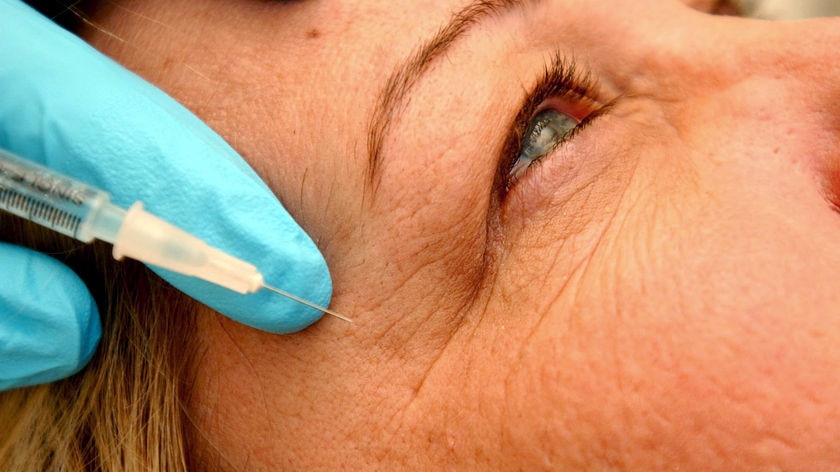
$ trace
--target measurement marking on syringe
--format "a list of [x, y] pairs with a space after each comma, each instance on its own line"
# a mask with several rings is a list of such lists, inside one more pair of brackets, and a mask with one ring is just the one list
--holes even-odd
[[44, 222], [54, 227], [59, 227], [63, 228], [71, 234], [75, 234], [81, 222], [80, 218], [71, 214], [59, 210], [43, 203], [15, 193], [12, 191], [0, 187], [0, 208], [4, 209], [19, 216], [39, 222]]
[[85, 190], [69, 181], [60, 177], [54, 177], [43, 173], [33, 172], [28, 172], [24, 169], [7, 163], [0, 163], [0, 178], [8, 179], [18, 185], [24, 185], [34, 192], [40, 192], [53, 197], [61, 199], [76, 205], [82, 205], [85, 201]]

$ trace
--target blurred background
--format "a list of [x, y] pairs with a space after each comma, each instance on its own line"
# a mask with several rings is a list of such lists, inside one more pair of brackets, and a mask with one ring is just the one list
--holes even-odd
[[840, 16], [840, 0], [741, 0], [740, 2], [746, 10], [752, 16], [763, 18], [780, 19], [792, 19], [805, 18], [819, 16]]

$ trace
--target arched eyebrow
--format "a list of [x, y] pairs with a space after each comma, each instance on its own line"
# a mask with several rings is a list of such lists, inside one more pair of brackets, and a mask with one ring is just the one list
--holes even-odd
[[368, 182], [375, 187], [378, 170], [381, 166], [383, 143], [396, 113], [402, 111], [409, 93], [427, 71], [432, 63], [444, 54], [473, 27], [490, 17], [502, 15], [530, 3], [536, 3], [540, 0], [475, 0], [453, 15], [447, 24], [443, 27], [428, 41], [411, 54], [394, 69], [378, 96], [377, 104], [373, 112], [368, 131]]

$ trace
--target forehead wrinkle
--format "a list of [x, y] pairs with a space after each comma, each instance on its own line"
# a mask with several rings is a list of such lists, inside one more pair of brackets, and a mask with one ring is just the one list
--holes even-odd
[[432, 38], [411, 54], [394, 69], [378, 96], [377, 104], [373, 112], [368, 131], [368, 182], [375, 188], [376, 176], [381, 165], [383, 143], [396, 113], [402, 110], [405, 105], [408, 94], [427, 71], [432, 63], [447, 52], [458, 39], [462, 38], [470, 29], [488, 17], [500, 15], [536, 0], [474, 0], [470, 4], [453, 15], [447, 24], [438, 31]]

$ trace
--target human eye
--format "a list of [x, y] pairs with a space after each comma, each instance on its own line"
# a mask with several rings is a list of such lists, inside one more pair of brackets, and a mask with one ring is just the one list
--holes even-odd
[[508, 177], [510, 182], [517, 181], [533, 163], [537, 162], [563, 142], [569, 138], [579, 123], [577, 119], [553, 109], [546, 109], [533, 117], [523, 137], [520, 150], [510, 169]]
[[504, 153], [507, 165], [502, 169], [502, 180], [506, 191], [525, 175], [530, 168], [552, 153], [555, 149], [571, 139], [578, 132], [606, 109], [601, 103], [596, 92], [597, 88], [590, 74], [582, 72], [573, 61], [565, 60], [561, 55], [556, 55], [551, 64], [547, 66], [544, 74], [526, 100], [514, 123], [506, 144]]

